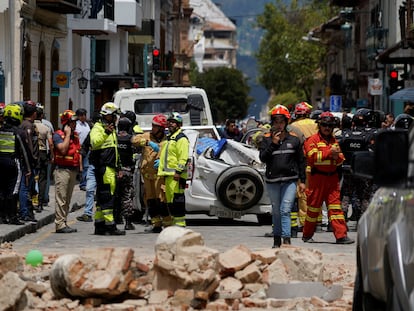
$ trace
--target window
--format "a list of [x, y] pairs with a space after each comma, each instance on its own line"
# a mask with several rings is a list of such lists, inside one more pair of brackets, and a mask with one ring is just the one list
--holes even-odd
[[177, 99], [148, 99], [136, 100], [134, 104], [134, 110], [136, 114], [157, 114], [159, 113], [168, 114], [172, 112], [187, 113], [187, 98]]
[[96, 40], [96, 58], [95, 71], [98, 72], [107, 72], [109, 68], [109, 61], [110, 57], [109, 52], [109, 40]]

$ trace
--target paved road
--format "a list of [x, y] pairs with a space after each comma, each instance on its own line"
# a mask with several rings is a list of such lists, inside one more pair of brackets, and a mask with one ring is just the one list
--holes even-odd
[[[137, 224], [135, 230], [127, 231], [126, 236], [93, 236], [93, 223], [78, 222], [75, 217], [83, 213], [81, 209], [69, 214], [69, 226], [79, 229], [77, 233], [69, 234], [57, 234], [53, 223], [47, 224], [39, 228], [33, 233], [27, 234], [13, 242], [13, 249], [22, 255], [33, 249], [38, 249], [47, 254], [78, 253], [82, 248], [113, 247], [132, 247], [137, 255], [150, 256], [154, 255], [154, 247], [158, 234], [144, 234], [146, 226]], [[200, 232], [204, 238], [206, 246], [216, 249], [221, 252], [239, 244], [243, 244], [252, 250], [270, 248], [273, 243], [272, 238], [267, 238], [263, 235], [271, 230], [271, 226], [260, 226], [253, 215], [245, 216], [240, 220], [224, 223], [215, 218], [202, 215], [188, 215], [187, 225], [189, 229]], [[301, 232], [298, 239], [292, 239], [292, 245], [297, 246], [317, 249], [324, 253], [338, 253], [354, 261], [356, 245], [336, 245], [334, 235], [329, 232], [315, 233], [314, 239], [319, 243], [303, 243], [301, 239]], [[84, 204], [84, 192], [75, 189], [72, 201], [80, 204]], [[36, 215], [39, 220], [53, 214], [54, 207], [52, 203], [44, 213]], [[350, 238], [355, 238], [356, 232], [349, 232]], [[3, 227], [8, 225], [0, 225], [0, 234]], [[122, 229], [122, 225], [117, 225]]]

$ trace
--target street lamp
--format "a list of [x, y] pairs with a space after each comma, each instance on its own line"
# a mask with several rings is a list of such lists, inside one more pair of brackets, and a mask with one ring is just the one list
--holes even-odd
[[76, 67], [71, 70], [71, 81], [72, 85], [76, 80], [81, 93], [84, 94], [88, 86], [88, 82], [92, 80], [96, 79], [95, 72], [89, 69], [84, 69], [83, 71], [80, 67]]

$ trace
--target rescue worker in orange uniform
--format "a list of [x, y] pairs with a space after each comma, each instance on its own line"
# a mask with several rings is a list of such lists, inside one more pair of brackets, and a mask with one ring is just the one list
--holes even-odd
[[328, 111], [323, 113], [319, 116], [318, 123], [318, 132], [307, 139], [304, 144], [304, 150], [308, 165], [311, 167], [307, 191], [307, 216], [304, 224], [302, 241], [310, 243], [314, 241], [312, 238], [316, 228], [318, 216], [321, 212], [322, 204], [325, 200], [328, 208], [328, 215], [337, 244], [350, 244], [355, 242], [347, 236], [347, 228], [343, 211], [342, 212], [340, 197], [340, 184], [337, 169], [343, 162], [345, 158], [339, 146], [338, 142], [333, 135], [333, 130], [335, 126], [336, 122], [334, 115]]
[[166, 116], [162, 114], [158, 114], [152, 118], [152, 127], [151, 131], [136, 135], [132, 138], [132, 142], [135, 147], [142, 147], [142, 154], [140, 168], [141, 175], [143, 179], [144, 199], [151, 221], [152, 227], [144, 231], [147, 233], [158, 233], [162, 231], [162, 226], [166, 227], [172, 225], [172, 218], [169, 214], [166, 205], [165, 194], [162, 190], [163, 184], [163, 178], [157, 175], [158, 169], [156, 162], [159, 162], [159, 151], [161, 150], [161, 146], [166, 140], [165, 129], [167, 126], [167, 120]]

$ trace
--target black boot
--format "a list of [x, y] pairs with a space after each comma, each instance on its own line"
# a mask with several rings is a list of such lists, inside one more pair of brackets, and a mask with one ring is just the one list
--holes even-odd
[[118, 230], [115, 224], [113, 225], [107, 225], [105, 229], [105, 235], [112, 235], [117, 236], [124, 235], [127, 233], [123, 230]]
[[106, 233], [105, 227], [105, 223], [103, 221], [101, 222], [95, 222], [94, 227], [95, 225], [95, 230], [94, 234], [97, 235], [105, 235]]
[[283, 240], [283, 244], [290, 245], [291, 245], [291, 238], [289, 237], [284, 237]]
[[297, 238], [298, 232], [298, 227], [291, 227], [291, 237], [293, 238]]
[[125, 225], [124, 229], [127, 230], [134, 230], [135, 228], [135, 227], [132, 223], [131, 218], [127, 217], [129, 218], [126, 218]]
[[279, 248], [281, 245], [281, 237], [279, 236], [274, 236], [274, 243], [272, 248]]

